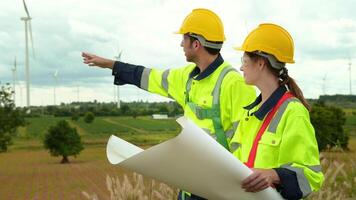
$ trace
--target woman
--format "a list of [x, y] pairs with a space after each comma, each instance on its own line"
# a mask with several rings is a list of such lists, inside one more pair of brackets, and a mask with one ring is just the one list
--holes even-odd
[[246, 113], [230, 143], [230, 148], [235, 156], [253, 170], [252, 174], [242, 181], [242, 188], [249, 192], [257, 192], [269, 187], [275, 187], [285, 199], [301, 199], [320, 188], [324, 178], [320, 167], [318, 146], [316, 140], [314, 130], [310, 122], [309, 113], [310, 107], [304, 98], [302, 92], [293, 79], [288, 75], [288, 71], [285, 66], [286, 63], [293, 63], [294, 47], [293, 39], [286, 30], [276, 24], [261, 24], [247, 36], [242, 46], [235, 49], [244, 51], [241, 69], [247, 84], [256, 86], [262, 94], [252, 103], [245, 107]]

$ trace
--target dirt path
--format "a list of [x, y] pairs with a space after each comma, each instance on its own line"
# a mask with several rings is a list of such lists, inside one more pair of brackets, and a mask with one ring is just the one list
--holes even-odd
[[119, 123], [108, 118], [104, 118], [103, 120], [110, 123], [119, 125], [124, 127], [129, 128], [138, 132], [139, 133], [145, 133], [147, 132], [141, 129], [136, 128], [128, 125]]

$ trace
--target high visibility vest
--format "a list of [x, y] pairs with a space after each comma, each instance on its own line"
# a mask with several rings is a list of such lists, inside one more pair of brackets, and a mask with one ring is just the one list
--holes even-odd
[[228, 148], [228, 143], [236, 129], [243, 112], [242, 107], [254, 99], [256, 97], [254, 88], [246, 85], [241, 75], [226, 62], [224, 62], [208, 76], [200, 80], [197, 80], [189, 76], [196, 66], [194, 63], [181, 68], [173, 69], [161, 70], [145, 68], [142, 74], [141, 83], [141, 88], [153, 93], [168, 97], [177, 101], [184, 108], [184, 115], [193, 121], [210, 135], [216, 139], [226, 148]]
[[[253, 168], [271, 169], [274, 168], [285, 168], [296, 173], [297, 180], [304, 197], [320, 188], [324, 179], [321, 169], [319, 158], [319, 153], [314, 130], [310, 122], [309, 113], [301, 102], [296, 98], [289, 98], [281, 104], [259, 141]], [[248, 113], [252, 113], [258, 109], [258, 105], [245, 113], [244, 120], [242, 120], [237, 130], [229, 144], [232, 152], [241, 162], [248, 162], [256, 135], [264, 120], [260, 120], [254, 115], [248, 115]]]

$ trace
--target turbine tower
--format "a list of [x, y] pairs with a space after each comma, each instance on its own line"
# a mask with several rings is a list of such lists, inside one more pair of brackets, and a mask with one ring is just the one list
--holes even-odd
[[16, 77], [17, 79], [16, 75], [17, 65], [16, 61], [16, 57], [15, 55], [14, 65], [12, 69], [10, 70], [12, 70], [13, 80], [13, 101], [16, 106], [16, 93], [15, 89], [16, 83]]
[[54, 76], [55, 83], [54, 88], [54, 105], [56, 105], [56, 90], [58, 79], [57, 80], [58, 74], [58, 70], [56, 70], [53, 76]]
[[[120, 99], [119, 90], [119, 86], [114, 85], [114, 103], [116, 100], [117, 106], [117, 108], [120, 108]], [[118, 55], [114, 57], [117, 61], [120, 61], [121, 60], [122, 52], [123, 51], [119, 51]]]
[[29, 63], [29, 52], [28, 37], [30, 37], [30, 40], [32, 48], [33, 55], [34, 55], [33, 40], [32, 34], [31, 21], [32, 19], [29, 14], [25, 1], [23, 0], [23, 3], [25, 11], [27, 15], [26, 17], [21, 17], [21, 20], [24, 21], [25, 25], [25, 40], [26, 44], [25, 49], [25, 54], [26, 80], [26, 89], [27, 93], [26, 97], [26, 105], [29, 109], [30, 105], [30, 82]]

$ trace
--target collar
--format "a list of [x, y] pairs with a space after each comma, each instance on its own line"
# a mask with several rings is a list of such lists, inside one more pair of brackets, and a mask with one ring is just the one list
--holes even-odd
[[207, 77], [215, 71], [224, 61], [220, 53], [217, 58], [201, 73], [200, 74], [200, 70], [198, 66], [195, 67], [191, 73], [190, 72], [189, 78], [191, 78], [196, 77], [193, 79], [197, 80], [201, 80]]
[[[282, 85], [274, 91], [270, 97], [266, 100], [258, 110], [248, 115], [255, 115], [259, 120], [263, 120], [268, 112], [270, 112], [273, 108], [278, 102], [280, 97], [281, 99], [285, 92], [287, 92], [287, 88], [283, 85]], [[243, 108], [249, 111], [256, 106], [262, 101], [262, 97], [261, 94], [260, 94], [253, 103]]]

